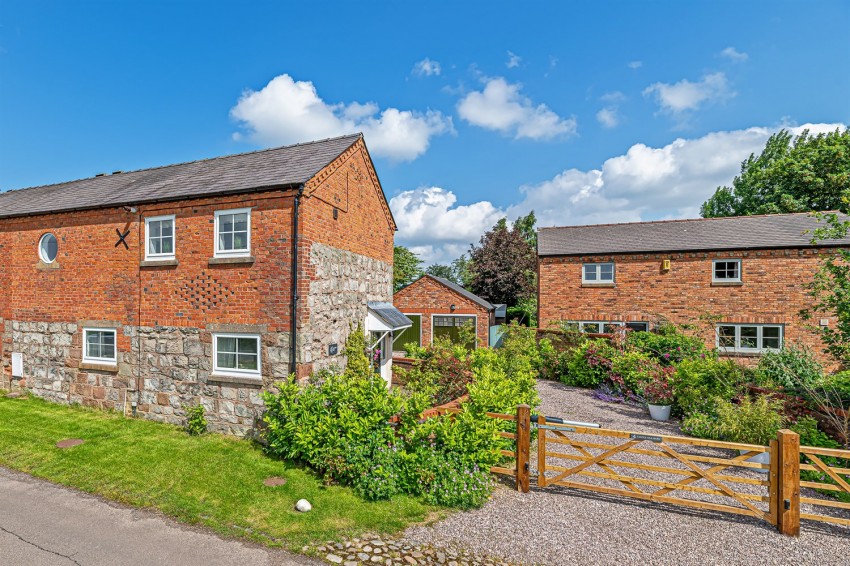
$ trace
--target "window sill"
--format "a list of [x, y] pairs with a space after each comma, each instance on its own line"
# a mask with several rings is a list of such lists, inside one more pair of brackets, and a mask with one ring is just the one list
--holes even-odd
[[616, 283], [597, 283], [583, 282], [581, 285], [582, 288], [612, 288], [616, 287]]
[[711, 286], [714, 287], [739, 287], [744, 285], [742, 281], [733, 282], [735, 281], [712, 281]]
[[140, 267], [144, 268], [147, 267], [171, 267], [179, 265], [179, 261], [173, 258], [171, 259], [148, 259], [140, 262]]
[[217, 373], [211, 373], [208, 378], [208, 382], [229, 383], [247, 385], [252, 385], [261, 387], [263, 383], [261, 376], [252, 377], [246, 376], [239, 376]]
[[754, 352], [727, 351], [722, 351], [722, 350], [717, 353], [722, 357], [745, 358], [753, 358], [760, 357], [766, 352], [770, 351], [772, 350], [767, 350], [759, 352], [758, 351]]
[[247, 256], [223, 257], [214, 257], [209, 259], [208, 265], [219, 265], [242, 264], [253, 264], [255, 261], [255, 256]]
[[86, 370], [90, 370], [107, 372], [112, 373], [118, 373], [118, 368], [117, 364], [103, 363], [85, 362], [80, 362], [79, 369]]
[[44, 271], [56, 270], [61, 268], [60, 264], [56, 261], [50, 263], [46, 263], [40, 259], [36, 266], [35, 266], [37, 270]]

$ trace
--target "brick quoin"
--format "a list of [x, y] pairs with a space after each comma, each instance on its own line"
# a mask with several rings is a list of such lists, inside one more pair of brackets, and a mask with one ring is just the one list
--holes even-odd
[[[816, 324], [827, 315], [816, 315], [815, 320], [805, 322], [799, 317], [800, 310], [811, 308], [812, 300], [807, 294], [806, 286], [820, 266], [826, 254], [834, 253], [827, 248], [809, 248], [727, 252], [648, 253], [581, 256], [548, 256], [539, 258], [539, 326], [550, 329], [562, 320], [619, 321], [647, 321], [651, 323], [663, 318], [678, 324], [695, 323], [708, 346], [715, 347], [715, 325], [698, 321], [702, 315], [719, 316], [721, 322], [739, 323], [784, 324], [785, 344], [801, 344], [809, 347], [828, 363], [820, 338], [807, 324]], [[615, 262], [615, 287], [606, 287], [582, 285], [582, 263]], [[742, 259], [742, 285], [712, 284], [712, 259]], [[744, 363], [753, 364], [758, 359], [738, 354]], [[662, 271], [662, 262], [665, 258], [671, 260], [670, 271]], [[836, 320], [829, 317], [829, 324], [834, 325]]]
[[[245, 435], [261, 407], [258, 391], [289, 375], [288, 340], [291, 326], [293, 209], [297, 190], [293, 189], [137, 205], [134, 211], [121, 207], [0, 219], [0, 332], [0, 386], [11, 383], [11, 352], [24, 350], [26, 377], [17, 386], [33, 388], [35, 393], [53, 400], [124, 410], [138, 392], [151, 392], [137, 408], [145, 417], [181, 423], [183, 404], [205, 403], [218, 430]], [[391, 300], [393, 243], [396, 226], [362, 136], [304, 185], [299, 218], [298, 351], [295, 373], [302, 378], [319, 367], [346, 362], [341, 355], [331, 356], [326, 345], [338, 342], [340, 352], [351, 328], [366, 319], [366, 300]], [[216, 382], [208, 376], [213, 331], [216, 327], [262, 334], [262, 386]], [[251, 263], [212, 264], [215, 211], [251, 207]], [[145, 217], [175, 215], [175, 246], [177, 265], [144, 265]], [[119, 370], [107, 373], [81, 364], [83, 326], [115, 327]], [[57, 260], [49, 265], [39, 261], [39, 238], [50, 231], [58, 240]], [[137, 334], [139, 328], [167, 329], [150, 347]], [[126, 235], [127, 249], [120, 241], [116, 231]]]
[[[393, 297], [394, 306], [405, 314], [421, 314], [421, 341], [423, 346], [432, 343], [432, 315], [476, 315], [476, 326], [477, 346], [483, 347], [489, 346], [489, 327], [491, 323], [491, 313], [486, 308], [427, 276], [424, 276], [395, 293]], [[451, 305], [455, 305], [455, 310], [451, 311]]]

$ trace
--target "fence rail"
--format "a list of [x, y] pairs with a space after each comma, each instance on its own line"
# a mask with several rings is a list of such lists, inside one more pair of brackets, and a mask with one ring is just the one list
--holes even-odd
[[[499, 437], [516, 441], [514, 450], [500, 450], [501, 455], [514, 461], [513, 468], [495, 466], [490, 472], [514, 477], [517, 490], [528, 493], [531, 483], [530, 457], [532, 427], [537, 427], [537, 487], [560, 486], [611, 495], [755, 517], [774, 525], [783, 535], [799, 535], [801, 519], [850, 526], [850, 519], [819, 513], [801, 512], [801, 504], [833, 510], [850, 510], [850, 502], [801, 496], [800, 488], [810, 488], [832, 493], [850, 493], [850, 450], [842, 450], [799, 446], [799, 435], [789, 430], [781, 430], [768, 446], [605, 429], [591, 423], [577, 423], [540, 415], [531, 415], [529, 406], [519, 405], [515, 414], [487, 413], [487, 417], [516, 423], [514, 432], [500, 431]], [[734, 468], [766, 472], [765, 480], [730, 473]], [[749, 458], [764, 453], [769, 454], [770, 463], [752, 462]], [[819, 481], [802, 480], [801, 472], [820, 473]], [[629, 461], [631, 455], [658, 458], [659, 462]], [[763, 488], [762, 494], [739, 491], [741, 485]], [[736, 456], [706, 453], [706, 449], [737, 451]], [[669, 475], [671, 479], [640, 476], [642, 472]], [[616, 487], [589, 482], [594, 480], [616, 482]], [[705, 497], [720, 498], [706, 502]]]

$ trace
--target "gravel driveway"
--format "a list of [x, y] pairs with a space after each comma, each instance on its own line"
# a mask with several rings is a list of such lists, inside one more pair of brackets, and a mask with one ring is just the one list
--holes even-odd
[[[804, 521], [800, 538], [783, 537], [768, 523], [747, 517], [609, 496], [560, 487], [537, 489], [533, 480], [531, 493], [521, 494], [508, 487], [499, 487], [490, 502], [481, 509], [459, 513], [431, 526], [409, 528], [404, 535], [412, 542], [469, 549], [525, 564], [791, 564], [845, 565], [850, 563], [850, 529]], [[641, 407], [606, 403], [593, 398], [589, 391], [541, 380], [538, 384], [544, 414], [580, 421], [598, 422], [603, 427], [658, 434], [680, 434], [677, 423], [653, 422]], [[736, 491], [759, 493], [761, 487], [735, 483]], [[722, 473], [760, 479], [756, 472], [727, 470]], [[706, 495], [687, 493], [688, 498], [721, 502]], [[651, 478], [653, 472], [629, 470], [630, 475]], [[614, 486], [604, 480], [582, 477], [582, 481]], [[650, 462], [639, 457], [618, 455], [616, 459]], [[698, 449], [710, 455], [724, 456], [711, 449]], [[670, 482], [670, 474], [653, 478]], [[536, 451], [532, 448], [532, 466], [536, 466]], [[651, 463], [659, 465], [657, 457]]]

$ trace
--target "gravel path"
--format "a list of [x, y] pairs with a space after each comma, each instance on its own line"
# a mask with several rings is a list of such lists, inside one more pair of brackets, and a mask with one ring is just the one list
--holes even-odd
[[[412, 527], [404, 535], [409, 542], [470, 549], [495, 555], [521, 564], [730, 564], [845, 565], [850, 563], [850, 529], [804, 521], [800, 538], [783, 537], [768, 523], [747, 517], [609, 496], [559, 487], [538, 489], [533, 481], [531, 493], [521, 494], [506, 486], [498, 488], [490, 502], [481, 509], [455, 514], [429, 527]], [[552, 382], [540, 381], [538, 385], [544, 414], [580, 421], [598, 422], [602, 427], [657, 434], [680, 434], [677, 423], [659, 423], [651, 420], [642, 407], [606, 403], [592, 397], [590, 391], [568, 387]], [[671, 474], [628, 470], [630, 475], [664, 481], [682, 479]], [[662, 465], [658, 458], [628, 454], [616, 459]], [[701, 500], [728, 503], [710, 495], [677, 491], [675, 495]], [[735, 483], [735, 491], [757, 494], [765, 492], [762, 486]], [[751, 470], [721, 472], [753, 479], [767, 479], [764, 475]], [[729, 457], [728, 451], [689, 448], [686, 452]], [[581, 477], [581, 481], [614, 487], [610, 480]], [[606, 442], [612, 438], [571, 435], [582, 440]], [[536, 467], [536, 451], [532, 448], [532, 467]], [[704, 479], [694, 486], [711, 487]], [[806, 496], [816, 496], [807, 490]]]

